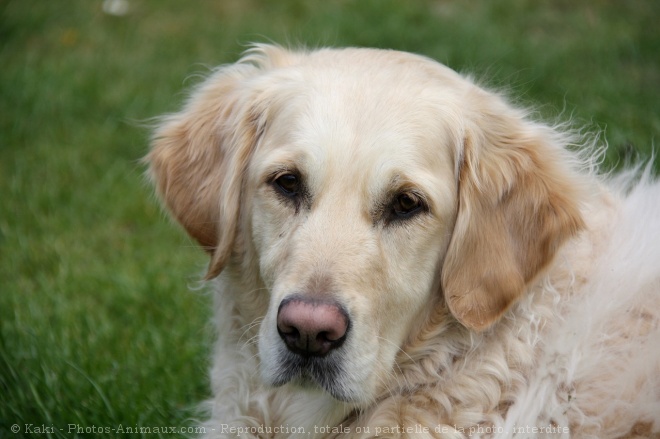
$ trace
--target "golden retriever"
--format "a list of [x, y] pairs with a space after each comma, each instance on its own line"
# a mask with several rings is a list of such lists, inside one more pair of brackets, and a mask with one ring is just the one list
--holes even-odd
[[660, 186], [651, 180], [649, 168], [616, 178], [599, 176], [594, 168], [603, 149], [565, 124], [548, 125], [531, 119], [530, 114], [446, 67], [424, 57], [395, 51], [348, 48], [292, 51], [268, 44], [251, 48], [238, 63], [218, 68], [196, 88], [181, 111], [161, 118], [147, 160], [156, 190], [173, 216], [210, 256], [207, 278], [214, 289], [217, 338], [211, 375], [213, 392], [206, 429], [208, 437], [281, 438], [350, 438], [659, 437], [660, 425]]

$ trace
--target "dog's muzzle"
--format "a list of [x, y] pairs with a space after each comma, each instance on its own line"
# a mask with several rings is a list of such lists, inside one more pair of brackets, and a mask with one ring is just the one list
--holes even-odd
[[312, 384], [318, 385], [336, 398], [342, 400], [350, 399], [342, 383], [344, 372], [344, 354], [342, 348], [350, 333], [351, 323], [348, 312], [339, 302], [329, 299], [321, 299], [299, 295], [293, 295], [282, 300], [278, 309], [277, 320], [277, 331], [283, 343], [280, 353], [277, 376], [274, 385], [282, 385], [292, 381], [305, 385]]

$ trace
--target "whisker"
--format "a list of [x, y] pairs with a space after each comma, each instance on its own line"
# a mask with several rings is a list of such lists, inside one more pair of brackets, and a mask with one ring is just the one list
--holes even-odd
[[259, 339], [259, 335], [257, 334], [247, 340], [243, 345], [244, 346], [248, 347], [252, 345], [257, 345]]
[[240, 328], [238, 329], [240, 330], [244, 330], [240, 337], [239, 338], [239, 344], [243, 338], [249, 331], [258, 326], [262, 323], [265, 317], [263, 315], [262, 317], [258, 317], [251, 322], [247, 324]]
[[391, 341], [383, 337], [379, 336], [376, 337], [379, 339], [380, 339], [393, 346], [396, 347], [397, 351], [401, 352], [402, 353], [413, 363], [415, 363], [415, 360], [406, 352], [400, 347]]

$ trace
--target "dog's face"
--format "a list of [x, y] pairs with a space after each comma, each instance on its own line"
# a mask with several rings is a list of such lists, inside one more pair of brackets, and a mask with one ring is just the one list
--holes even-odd
[[177, 219], [211, 254], [210, 277], [217, 276], [228, 263], [267, 297], [267, 305], [249, 318], [260, 319], [258, 349], [262, 380], [269, 385], [298, 384], [322, 388], [339, 400], [365, 405], [382, 391], [395, 373], [395, 356], [423, 325], [429, 307], [448, 306], [456, 320], [474, 331], [491, 326], [521, 295], [525, 287], [550, 260], [559, 244], [578, 230], [581, 224], [571, 183], [562, 179], [559, 153], [552, 148], [552, 131], [524, 121], [520, 114], [450, 70], [428, 60], [402, 53], [364, 50], [328, 51], [296, 54], [268, 46], [247, 57], [249, 61], [219, 70], [198, 89], [183, 112], [166, 118], [157, 133], [149, 159], [160, 194]]
[[253, 188], [249, 197], [251, 238], [259, 263], [259, 272], [270, 295], [270, 304], [260, 329], [259, 348], [264, 382], [282, 384], [291, 380], [315, 382], [341, 400], [359, 400], [374, 394], [379, 384], [385, 382], [395, 356], [415, 319], [438, 292], [439, 266], [448, 244], [456, 212], [457, 183], [454, 174], [453, 141], [435, 120], [429, 119], [432, 105], [405, 99], [411, 87], [394, 91], [366, 85], [373, 78], [337, 76], [335, 72], [310, 71], [302, 84], [284, 85], [273, 93], [292, 96], [271, 116], [250, 161], [247, 186]]

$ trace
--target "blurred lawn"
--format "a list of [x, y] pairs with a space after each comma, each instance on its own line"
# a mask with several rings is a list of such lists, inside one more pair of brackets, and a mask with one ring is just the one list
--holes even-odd
[[14, 423], [56, 426], [52, 437], [91, 437], [68, 433], [68, 423], [84, 427], [189, 426], [195, 404], [208, 396], [207, 365], [210, 335], [208, 299], [204, 293], [188, 291], [207, 261], [191, 242], [164, 217], [143, 178], [139, 159], [147, 150], [148, 134], [140, 122], [178, 107], [187, 88], [212, 65], [234, 61], [248, 42], [270, 40], [287, 44], [376, 46], [407, 50], [431, 56], [460, 71], [475, 73], [496, 87], [505, 87], [527, 104], [542, 104], [541, 113], [549, 117], [562, 112], [604, 129], [610, 144], [609, 166], [640, 154], [647, 158], [660, 127], [660, 8], [658, 0], [467, 1], [327, 0], [225, 0], [221, 1], [129, 0], [129, 13], [123, 17], [103, 14], [101, 0], [1, 0], [0, 11], [0, 437], [16, 437], [8, 431]]

